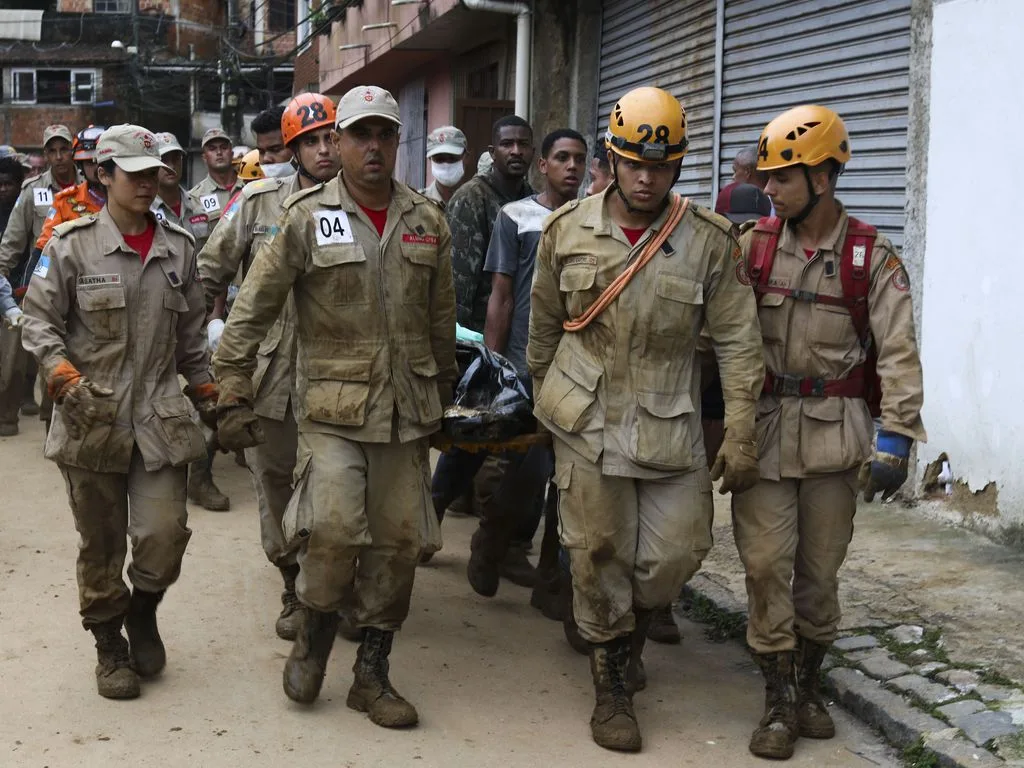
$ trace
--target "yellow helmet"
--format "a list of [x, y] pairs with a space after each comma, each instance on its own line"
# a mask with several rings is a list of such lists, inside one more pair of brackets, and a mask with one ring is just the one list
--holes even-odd
[[620, 98], [612, 109], [606, 139], [609, 149], [618, 155], [628, 159], [660, 162], [679, 160], [686, 154], [687, 146], [685, 110], [679, 100], [663, 89], [652, 87], [641, 87], [630, 91]]
[[849, 137], [846, 127], [839, 115], [825, 107], [814, 105], [802, 105], [789, 110], [775, 118], [765, 127], [759, 140], [757, 166], [758, 171], [770, 171], [796, 165], [816, 166], [830, 158], [844, 166], [851, 158]]
[[261, 179], [265, 177], [260, 165], [259, 158], [259, 149], [253, 149], [244, 155], [240, 160], [237, 174], [240, 179], [245, 182]]

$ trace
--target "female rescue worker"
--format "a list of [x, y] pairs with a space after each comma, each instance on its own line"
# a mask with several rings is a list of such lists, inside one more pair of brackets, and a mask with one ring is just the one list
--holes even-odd
[[[94, 633], [98, 656], [96, 678], [99, 695], [113, 699], [139, 696], [139, 678], [157, 674], [165, 666], [165, 652], [156, 624], [156, 609], [167, 588], [176, 580], [191, 531], [186, 527], [186, 465], [205, 454], [205, 444], [178, 384], [179, 373], [189, 381], [188, 391], [202, 414], [216, 399], [202, 328], [205, 314], [191, 236], [184, 229], [165, 220], [158, 222], [150, 211], [157, 189], [157, 169], [162, 167], [154, 134], [138, 125], [119, 125], [104, 131], [97, 144], [98, 176], [108, 195], [102, 210], [58, 226], [37, 263], [25, 305], [24, 346], [37, 360], [58, 413], [46, 440], [45, 455], [60, 466], [81, 541], [77, 569], [83, 625]], [[129, 534], [132, 542], [131, 593], [121, 578]]]

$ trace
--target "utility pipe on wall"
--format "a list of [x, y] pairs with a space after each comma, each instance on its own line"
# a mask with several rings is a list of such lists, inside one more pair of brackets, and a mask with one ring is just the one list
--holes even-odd
[[515, 114], [529, 121], [530, 83], [530, 73], [532, 42], [532, 18], [530, 6], [527, 2], [501, 2], [497, 0], [462, 0], [465, 7], [471, 10], [486, 11], [517, 15], [516, 65], [515, 100]]

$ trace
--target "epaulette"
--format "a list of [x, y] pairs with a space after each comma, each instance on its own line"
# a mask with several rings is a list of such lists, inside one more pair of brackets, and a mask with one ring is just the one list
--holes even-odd
[[555, 221], [578, 208], [581, 202], [578, 198], [566, 203], [548, 215], [545, 219], [542, 227], [545, 231], [552, 226]]
[[277, 178], [264, 178], [249, 183], [243, 188], [242, 192], [243, 196], [247, 199], [264, 192], [275, 191], [280, 188], [282, 181]]
[[759, 219], [751, 219], [738, 225], [739, 231], [741, 234], [746, 232], [752, 229], [757, 223]]
[[692, 211], [699, 217], [707, 221], [728, 234], [732, 235], [732, 223], [727, 219], [711, 210], [695, 204], [691, 201], [689, 208]]
[[76, 229], [94, 224], [98, 219], [97, 214], [90, 214], [72, 220], [61, 223], [54, 228], [52, 233], [53, 237], [59, 237], [64, 236]]
[[33, 185], [37, 181], [41, 178], [42, 174], [38, 174], [24, 180], [21, 186], [21, 189], [24, 189]]
[[325, 183], [321, 182], [315, 186], [295, 192], [286, 199], [283, 204], [283, 208], [288, 209], [305, 197], [310, 195], [323, 189]]
[[186, 229], [170, 221], [165, 217], [159, 219], [160, 224], [165, 228], [171, 231], [184, 236], [189, 240], [191, 244], [195, 245], [195, 238], [193, 234]]

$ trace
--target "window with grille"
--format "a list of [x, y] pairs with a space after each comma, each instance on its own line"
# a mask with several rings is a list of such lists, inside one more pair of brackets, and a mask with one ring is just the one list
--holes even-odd
[[297, 20], [296, 15], [297, 0], [269, 0], [268, 17], [268, 23], [271, 30], [280, 32], [284, 31], [288, 31], [296, 27]]
[[131, 10], [130, 6], [131, 0], [93, 0], [93, 11], [97, 13], [129, 13]]
[[39, 104], [94, 104], [99, 82], [99, 74], [97, 70], [88, 69], [80, 70], [44, 69], [30, 70], [16, 70], [11, 71], [11, 81], [12, 87], [11, 100], [16, 103]]

